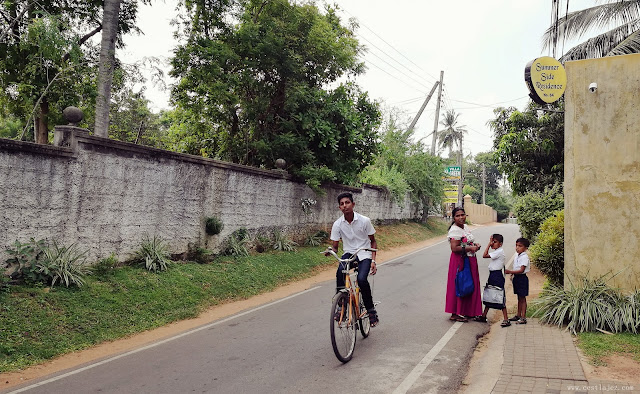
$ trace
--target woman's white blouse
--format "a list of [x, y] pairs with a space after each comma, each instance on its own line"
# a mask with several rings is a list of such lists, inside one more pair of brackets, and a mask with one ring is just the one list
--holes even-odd
[[[468, 243], [473, 243], [474, 239], [473, 235], [466, 224], [464, 225], [464, 229], [454, 224], [450, 228], [448, 234], [448, 239], [460, 240], [465, 237]], [[467, 256], [474, 256], [474, 252], [467, 252]]]

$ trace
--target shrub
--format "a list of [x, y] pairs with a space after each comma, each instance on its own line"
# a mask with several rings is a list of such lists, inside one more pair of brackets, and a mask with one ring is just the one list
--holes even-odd
[[36, 240], [32, 237], [29, 242], [23, 243], [16, 240], [11, 247], [7, 248], [7, 252], [11, 258], [6, 260], [5, 265], [10, 269], [12, 279], [21, 279], [28, 283], [40, 283], [47, 282], [48, 277], [37, 269], [38, 262], [44, 255], [44, 251], [47, 246], [45, 240]]
[[150, 239], [148, 235], [145, 235], [139, 250], [135, 253], [134, 261], [143, 266], [148, 270], [156, 272], [159, 271], [165, 271], [171, 263], [168, 244], [160, 238], [156, 236]]
[[80, 251], [74, 243], [70, 246], [58, 245], [54, 240], [53, 245], [44, 250], [44, 256], [37, 264], [38, 270], [47, 276], [47, 282], [50, 282], [51, 286], [55, 286], [56, 282], [64, 283], [67, 288], [70, 285], [76, 285], [80, 287], [84, 284], [84, 277], [91, 273], [91, 267], [87, 264], [86, 257], [86, 251]]
[[186, 258], [191, 261], [194, 261], [200, 264], [204, 264], [209, 263], [212, 259], [214, 255], [212, 251], [208, 249], [199, 246], [189, 242], [188, 246], [188, 250]]
[[207, 234], [210, 235], [216, 235], [220, 233], [224, 227], [224, 225], [222, 221], [218, 218], [214, 216], [212, 217], [207, 217], [205, 220], [205, 229]]
[[270, 239], [268, 237], [261, 235], [257, 234], [255, 237], [254, 241], [255, 249], [258, 253], [262, 253], [268, 248], [271, 243]]
[[529, 249], [532, 262], [549, 280], [554, 285], [562, 286], [564, 282], [564, 211], [559, 211], [553, 216], [546, 219], [540, 227], [540, 232], [534, 245]]
[[309, 234], [305, 240], [305, 245], [312, 246], [318, 246], [322, 244], [329, 236], [327, 232], [323, 230], [320, 230], [313, 233]]
[[91, 268], [94, 275], [101, 277], [105, 277], [113, 273], [113, 271], [117, 268], [119, 264], [118, 260], [113, 252], [109, 257], [101, 259], [95, 264]]
[[538, 299], [534, 301], [536, 311], [533, 315], [539, 317], [542, 322], [561, 326], [565, 324], [572, 333], [594, 331], [599, 329], [617, 333], [625, 331], [637, 334], [640, 328], [640, 290], [625, 296], [619, 290], [610, 287], [606, 284], [609, 274], [593, 279], [585, 278], [576, 286], [571, 285], [570, 289], [566, 290], [561, 287], [552, 285], [542, 293]]
[[249, 254], [246, 246], [247, 242], [247, 229], [242, 228], [233, 232], [229, 237], [226, 242], [224, 250], [224, 254], [234, 256], [248, 256]]
[[285, 233], [281, 230], [276, 229], [273, 233], [274, 242], [273, 243], [273, 249], [283, 251], [294, 251], [297, 243], [288, 238]]
[[522, 236], [534, 242], [540, 226], [544, 221], [556, 211], [564, 209], [564, 199], [560, 185], [556, 184], [551, 188], [545, 188], [544, 192], [531, 192], [519, 197], [514, 205], [514, 211], [516, 214]]

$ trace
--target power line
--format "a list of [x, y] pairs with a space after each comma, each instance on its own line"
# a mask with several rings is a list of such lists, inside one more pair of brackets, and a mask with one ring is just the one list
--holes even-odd
[[430, 88], [419, 81], [406, 74], [402, 71], [397, 68], [391, 64], [375, 54], [376, 53], [371, 52], [370, 53], [394, 69], [399, 72], [406, 77], [410, 79], [424, 87], [428, 89], [430, 89]]
[[369, 60], [366, 60], [368, 64], [370, 64], [387, 74], [393, 78], [416, 90], [424, 94], [426, 94], [425, 92], [417, 88], [413, 85], [411, 85], [399, 78], [391, 74], [379, 66]]

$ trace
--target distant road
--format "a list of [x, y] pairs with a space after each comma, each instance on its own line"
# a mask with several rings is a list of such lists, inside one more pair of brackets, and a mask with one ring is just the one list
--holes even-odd
[[[278, 301], [254, 308], [145, 347], [54, 375], [4, 393], [186, 393], [334, 393], [341, 389], [351, 393], [455, 393], [466, 374], [469, 361], [478, 337], [488, 330], [488, 324], [473, 322], [452, 324], [444, 312], [444, 299], [450, 250], [447, 241], [436, 244], [390, 261], [380, 266], [373, 283], [375, 300], [382, 301], [378, 308], [381, 324], [372, 330], [369, 338], [363, 340], [359, 333], [354, 356], [351, 362], [343, 364], [336, 359], [332, 351], [329, 334], [329, 311], [336, 282], [330, 281]], [[513, 223], [476, 228], [473, 232], [484, 248], [491, 233], [502, 233], [505, 238], [505, 252], [508, 258], [513, 255], [519, 227]], [[479, 255], [481, 283], [488, 277], [487, 262]]]

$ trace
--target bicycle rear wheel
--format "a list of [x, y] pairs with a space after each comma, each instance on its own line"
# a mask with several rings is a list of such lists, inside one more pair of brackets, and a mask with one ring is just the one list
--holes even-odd
[[334, 297], [331, 310], [331, 327], [330, 325], [332, 347], [336, 356], [341, 362], [345, 363], [351, 360], [355, 348], [356, 338], [356, 330], [357, 312], [352, 310], [353, 308], [349, 301], [349, 293], [341, 292]]
[[359, 304], [359, 325], [360, 331], [364, 339], [369, 336], [371, 326], [370, 325], [369, 315], [367, 310], [361, 297]]

